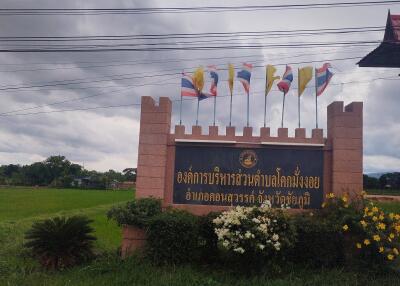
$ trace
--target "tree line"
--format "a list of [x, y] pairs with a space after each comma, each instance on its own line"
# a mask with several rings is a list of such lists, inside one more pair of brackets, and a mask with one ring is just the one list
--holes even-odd
[[383, 174], [378, 178], [372, 177], [367, 175], [363, 175], [363, 181], [364, 189], [393, 189], [400, 190], [400, 172], [396, 172], [392, 173], [389, 173]]
[[126, 181], [136, 181], [136, 168], [128, 168], [120, 172], [112, 170], [105, 172], [92, 171], [86, 170], [83, 166], [71, 162], [63, 156], [51, 156], [41, 162], [36, 162], [29, 165], [22, 165], [12, 164], [0, 166], [0, 185], [36, 186], [40, 186], [61, 187], [66, 188], [73, 187], [90, 188], [103, 189], [112, 187], [113, 184]]

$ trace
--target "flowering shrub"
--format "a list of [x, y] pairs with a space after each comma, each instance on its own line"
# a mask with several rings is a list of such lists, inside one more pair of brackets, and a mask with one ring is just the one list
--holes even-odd
[[[362, 228], [364, 235], [360, 240], [355, 243], [355, 247], [360, 250], [366, 249], [374, 251], [388, 261], [393, 261], [399, 257], [400, 245], [400, 215], [392, 213], [386, 214], [378, 207], [371, 202], [363, 209], [363, 214], [357, 225]], [[350, 226], [344, 225], [342, 229], [346, 232], [350, 232], [351, 230]]]
[[242, 207], [238, 206], [231, 210], [223, 212], [222, 214], [213, 220], [216, 235], [221, 246], [229, 251], [240, 254], [255, 254], [272, 255], [279, 252], [283, 249], [291, 247], [294, 243], [295, 235], [294, 227], [282, 210], [271, 208], [271, 204], [267, 201], [260, 207]]
[[392, 213], [387, 214], [372, 202], [368, 202], [365, 198], [365, 192], [360, 199], [354, 200], [350, 203], [347, 194], [341, 197], [337, 197], [333, 194], [328, 194], [326, 202], [323, 205], [323, 211], [330, 220], [336, 222], [334, 225], [337, 231], [341, 231], [351, 243], [351, 248], [355, 249], [357, 253], [361, 256], [362, 260], [380, 264], [387, 262], [393, 262], [399, 257], [400, 247], [400, 215]]

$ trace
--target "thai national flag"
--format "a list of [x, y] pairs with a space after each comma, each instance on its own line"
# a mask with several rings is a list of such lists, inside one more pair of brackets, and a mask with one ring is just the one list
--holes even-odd
[[193, 83], [193, 78], [189, 75], [187, 75], [183, 73], [183, 75], [181, 81], [181, 96], [188, 96], [195, 97], [198, 95]]
[[200, 94], [199, 95], [199, 100], [201, 100], [206, 99], [210, 97], [217, 96], [217, 86], [219, 77], [218, 76], [216, 66], [212, 65], [207, 67], [210, 74], [211, 79], [211, 83], [209, 92], [203, 92]]
[[328, 63], [325, 63], [321, 68], [317, 69], [316, 70], [315, 77], [316, 75], [316, 95], [318, 96], [322, 94], [326, 88], [330, 81], [333, 75], [333, 73], [328, 69], [332, 66]]
[[245, 90], [247, 94], [249, 94], [250, 84], [251, 75], [252, 69], [252, 64], [243, 63], [243, 69], [237, 73], [237, 76], [238, 80], [242, 83]]
[[285, 94], [287, 94], [290, 88], [291, 84], [293, 80], [293, 75], [291, 67], [287, 65], [286, 68], [284, 75], [283, 74], [282, 79], [277, 85], [279, 90]]

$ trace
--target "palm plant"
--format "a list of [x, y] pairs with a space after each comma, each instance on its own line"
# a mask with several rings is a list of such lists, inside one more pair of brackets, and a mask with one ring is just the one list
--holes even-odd
[[73, 216], [71, 217], [56, 217], [51, 219], [47, 219], [33, 224], [31, 229], [26, 232], [25, 239], [29, 241], [24, 245], [28, 248], [30, 248], [34, 256], [38, 258], [40, 263], [47, 269], [59, 269], [78, 264], [93, 257], [93, 242], [97, 239], [91, 234], [94, 230], [89, 224], [93, 221], [83, 216]]

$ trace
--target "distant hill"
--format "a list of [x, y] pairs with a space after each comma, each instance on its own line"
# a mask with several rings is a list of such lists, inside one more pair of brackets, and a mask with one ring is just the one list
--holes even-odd
[[369, 175], [367, 176], [375, 178], [379, 179], [383, 174], [389, 173], [387, 172], [383, 172], [379, 173], [368, 173], [365, 175]]
[[382, 175], [390, 173], [399, 173], [395, 171], [389, 171], [387, 172], [367, 173], [365, 174], [368, 175], [370, 177], [376, 178], [379, 179]]

